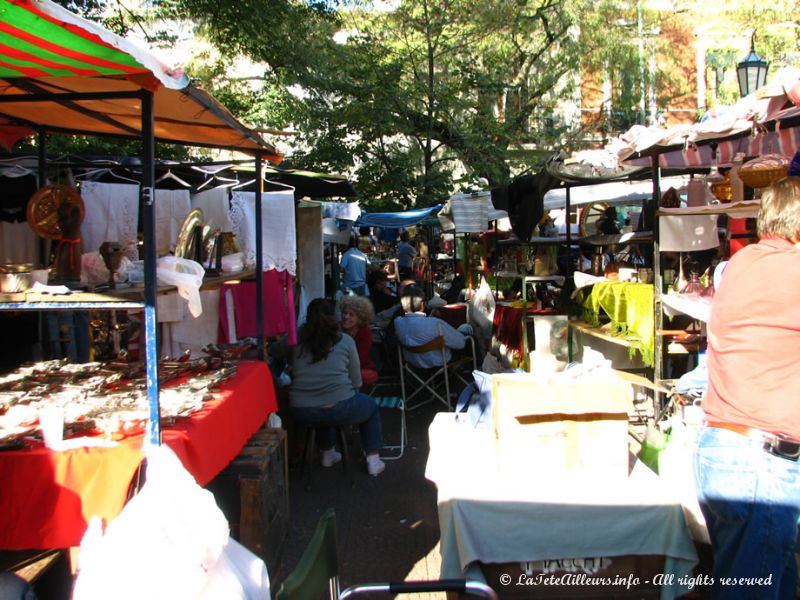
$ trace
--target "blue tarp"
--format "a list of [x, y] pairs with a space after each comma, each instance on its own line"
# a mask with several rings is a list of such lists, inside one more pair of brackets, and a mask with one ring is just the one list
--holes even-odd
[[365, 226], [387, 228], [405, 228], [413, 226], [430, 215], [437, 213], [441, 210], [443, 205], [439, 204], [431, 207], [401, 212], [369, 213], [362, 213], [356, 222], [356, 226]]

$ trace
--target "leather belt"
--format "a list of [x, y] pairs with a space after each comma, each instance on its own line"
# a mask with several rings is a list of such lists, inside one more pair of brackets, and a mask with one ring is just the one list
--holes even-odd
[[778, 434], [765, 432], [761, 430], [737, 424], [724, 422], [708, 421], [707, 426], [728, 430], [748, 438], [763, 442], [763, 450], [779, 457], [793, 461], [797, 461], [800, 456], [800, 441], [795, 440], [784, 434]]

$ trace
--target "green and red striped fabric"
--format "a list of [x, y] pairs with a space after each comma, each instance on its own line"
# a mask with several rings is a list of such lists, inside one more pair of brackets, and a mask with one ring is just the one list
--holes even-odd
[[51, 2], [40, 0], [0, 0], [0, 77], [9, 78], [23, 77], [30, 78], [61, 76], [96, 76], [152, 74], [168, 87], [181, 88], [188, 82], [182, 72], [172, 72], [148, 52]]

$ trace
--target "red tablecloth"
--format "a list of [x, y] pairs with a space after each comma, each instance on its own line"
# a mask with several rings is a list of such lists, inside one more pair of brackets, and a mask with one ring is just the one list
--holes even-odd
[[[0, 548], [9, 550], [62, 548], [79, 545], [89, 520], [93, 515], [109, 521], [119, 513], [125, 502], [129, 485], [143, 457], [143, 435], [128, 437], [115, 447], [97, 447], [55, 452], [42, 447], [0, 452]], [[237, 455], [246, 442], [264, 423], [269, 413], [278, 410], [270, 372], [264, 362], [241, 361], [235, 377], [224, 383], [202, 410], [162, 431], [162, 440], [173, 449], [200, 485], [205, 485]]]
[[442, 307], [438, 308], [439, 314], [438, 316], [455, 328], [467, 322], [467, 305], [463, 303], [459, 304], [449, 304]]

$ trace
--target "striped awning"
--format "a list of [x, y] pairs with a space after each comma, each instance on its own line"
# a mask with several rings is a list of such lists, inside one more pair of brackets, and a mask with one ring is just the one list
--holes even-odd
[[260, 152], [271, 162], [280, 162], [281, 155], [255, 132], [242, 124], [223, 106], [210, 95], [191, 83], [185, 73], [168, 67], [151, 52], [76, 15], [49, 0], [0, 0], [0, 126], [26, 126], [50, 132], [136, 137], [141, 135], [141, 101], [135, 95], [145, 89], [154, 93], [155, 140], [189, 145], [230, 148], [250, 153]]
[[775, 75], [777, 79], [769, 86], [740, 100], [734, 105], [718, 111], [711, 111], [698, 123], [673, 127], [669, 129], [635, 126], [618, 138], [617, 154], [622, 164], [628, 166], [650, 166], [654, 156], [661, 168], [685, 168], [732, 164], [737, 154], [747, 157], [776, 153], [791, 157], [800, 147], [800, 107], [796, 103], [800, 89], [800, 71], [788, 70]]

